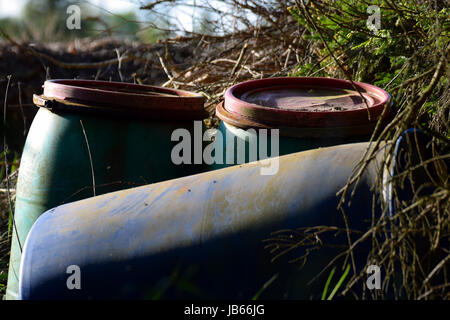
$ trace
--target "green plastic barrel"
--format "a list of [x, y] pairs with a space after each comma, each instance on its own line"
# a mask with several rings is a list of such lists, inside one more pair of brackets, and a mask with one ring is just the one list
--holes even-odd
[[378, 120], [388, 121], [391, 117], [391, 97], [386, 91], [368, 84], [329, 78], [283, 77], [248, 81], [232, 86], [225, 92], [224, 101], [216, 106], [216, 114], [221, 120], [216, 137], [216, 154], [214, 168], [218, 168], [311, 149], [342, 144], [368, 141]]
[[203, 108], [204, 98], [200, 95], [188, 92], [150, 86], [98, 81], [74, 80], [54, 80], [45, 82], [43, 95], [34, 97], [34, 101], [40, 108], [31, 126], [22, 155], [17, 187], [15, 209], [15, 224], [17, 232], [13, 233], [6, 299], [16, 299], [21, 252], [27, 235], [34, 222], [41, 214], [49, 209], [62, 204], [114, 191], [199, 173], [208, 169], [203, 165], [195, 164], [174, 164], [171, 158], [171, 151], [177, 142], [171, 140], [174, 130], [182, 128], [192, 133], [194, 129], [194, 121], [204, 119], [207, 115]]

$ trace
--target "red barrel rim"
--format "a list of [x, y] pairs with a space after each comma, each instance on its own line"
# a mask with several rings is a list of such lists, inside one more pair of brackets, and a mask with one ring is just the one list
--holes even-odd
[[[309, 128], [341, 127], [368, 124], [372, 124], [380, 119], [386, 105], [388, 109], [384, 116], [387, 120], [391, 115], [391, 95], [382, 89], [369, 84], [345, 80], [341, 79], [317, 77], [280, 77], [246, 81], [230, 87], [225, 93], [223, 107], [216, 109], [217, 116], [224, 121], [233, 117], [233, 125], [245, 128], [250, 126], [257, 127], [284, 127]], [[319, 88], [334, 90], [352, 90], [356, 92], [355, 87], [363, 94], [371, 96], [373, 101], [369, 101], [369, 108], [365, 107], [357, 109], [336, 111], [315, 111], [291, 110], [268, 107], [246, 101], [241, 98], [245, 93], [252, 91], [270, 90], [276, 88], [290, 87]]]
[[166, 117], [167, 113], [173, 112], [177, 117], [184, 116], [191, 118], [203, 118], [208, 115], [204, 109], [204, 102], [205, 98], [200, 94], [182, 90], [178, 90], [154, 86], [117, 82], [113, 82], [94, 80], [80, 80], [57, 79], [45, 81], [43, 96], [49, 99], [53, 98], [70, 102], [78, 102], [95, 106], [103, 107], [106, 106], [110, 109], [115, 109], [119, 111], [127, 111], [155, 117], [159, 115]]

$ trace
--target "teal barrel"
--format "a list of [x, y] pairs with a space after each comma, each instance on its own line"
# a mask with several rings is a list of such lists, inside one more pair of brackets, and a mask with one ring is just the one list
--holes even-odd
[[[152, 298], [198, 298], [251, 299], [274, 275], [276, 280], [265, 290], [261, 298], [309, 298], [311, 293], [321, 294], [326, 278], [318, 283], [319, 288], [306, 285], [339, 251], [334, 248], [311, 252], [304, 269], [288, 263], [289, 259], [303, 255], [306, 248], [294, 247], [291, 254], [270, 262], [277, 252], [271, 253], [263, 240], [276, 237], [270, 233], [281, 230], [322, 225], [345, 227], [340, 211], [336, 209], [339, 198], [336, 194], [346, 183], [368, 147], [368, 142], [315, 149], [283, 156], [271, 161], [279, 161], [278, 171], [271, 175], [261, 175], [262, 163], [254, 162], [107, 194], [59, 206], [46, 212], [36, 221], [26, 241], [21, 267], [20, 282], [20, 299]], [[365, 223], [371, 224], [373, 194], [371, 188], [377, 176], [377, 164], [384, 151], [380, 151], [360, 180], [350, 207], [344, 207], [351, 218], [349, 226], [352, 230], [364, 230]], [[348, 244], [347, 234], [333, 231], [329, 238], [320, 233], [320, 239], [337, 246]], [[287, 236], [280, 244], [283, 251], [291, 237]]]
[[7, 292], [7, 299], [17, 298], [20, 257], [28, 232], [39, 215], [51, 208], [66, 203], [110, 192], [198, 173], [206, 169], [204, 165], [182, 164], [174, 164], [171, 158], [171, 150], [177, 142], [170, 140], [174, 130], [182, 128], [192, 134], [194, 130], [194, 121], [208, 117], [203, 108], [204, 98], [200, 95], [188, 92], [150, 86], [98, 81], [74, 80], [54, 80], [45, 82], [43, 95], [34, 97], [35, 102], [40, 108], [31, 126], [22, 155], [17, 187], [15, 207], [15, 222], [16, 230], [13, 234]]
[[[391, 96], [383, 90], [368, 84], [338, 79], [306, 77], [284, 77], [248, 81], [232, 86], [225, 92], [224, 101], [216, 106], [216, 114], [221, 120], [216, 139], [214, 168], [221, 168], [225, 166], [262, 159], [278, 154], [282, 155], [316, 148], [348, 143], [368, 141], [380, 117], [386, 122], [391, 118]], [[278, 129], [278, 133], [272, 133], [271, 129]], [[217, 152], [222, 145], [223, 150]]]

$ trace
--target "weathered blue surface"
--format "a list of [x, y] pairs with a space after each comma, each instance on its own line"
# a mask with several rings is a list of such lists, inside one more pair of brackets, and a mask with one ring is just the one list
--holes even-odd
[[[279, 170], [275, 175], [261, 175], [259, 163], [252, 163], [107, 194], [59, 206], [44, 213], [35, 223], [28, 236], [22, 259], [20, 281], [20, 299], [119, 298], [237, 298], [250, 299], [274, 274], [279, 273], [279, 277], [264, 293], [265, 297], [308, 298], [311, 292], [321, 294], [321, 289], [306, 286], [307, 282], [326, 265], [336, 252], [321, 250], [320, 256], [312, 252], [312, 262], [299, 272], [298, 265], [288, 265], [286, 256], [270, 263], [271, 254], [264, 246], [271, 233], [282, 229], [318, 225], [344, 226], [342, 215], [335, 209], [339, 199], [335, 193], [345, 185], [353, 169], [360, 160], [369, 144], [359, 143], [307, 151], [280, 157]], [[371, 167], [361, 181], [351, 206], [346, 213], [354, 216], [352, 228], [361, 228], [371, 216], [372, 196], [370, 189], [377, 171]], [[65, 272], [69, 265], [78, 265], [81, 270], [81, 290], [69, 290], [65, 284], [70, 275]], [[322, 239], [338, 244], [348, 242], [345, 234], [334, 237], [334, 233]], [[291, 251], [291, 258], [305, 253], [303, 248]], [[318, 282], [319, 288], [323, 288], [323, 282]]]

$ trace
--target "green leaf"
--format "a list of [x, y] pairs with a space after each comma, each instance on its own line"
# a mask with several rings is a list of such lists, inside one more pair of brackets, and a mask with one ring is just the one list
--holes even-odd
[[332, 299], [340, 287], [347, 276], [348, 274], [350, 269], [350, 265], [348, 264], [344, 273], [339, 280], [337, 284], [331, 293], [327, 300], [332, 300]]
[[321, 300], [325, 300], [329, 285], [334, 274], [336, 267], [334, 267], [331, 271], [327, 280], [323, 291]]
[[275, 281], [279, 274], [278, 273], [276, 274], [264, 284], [262, 288], [256, 293], [252, 299], [253, 300], [257, 300], [263, 291]]

